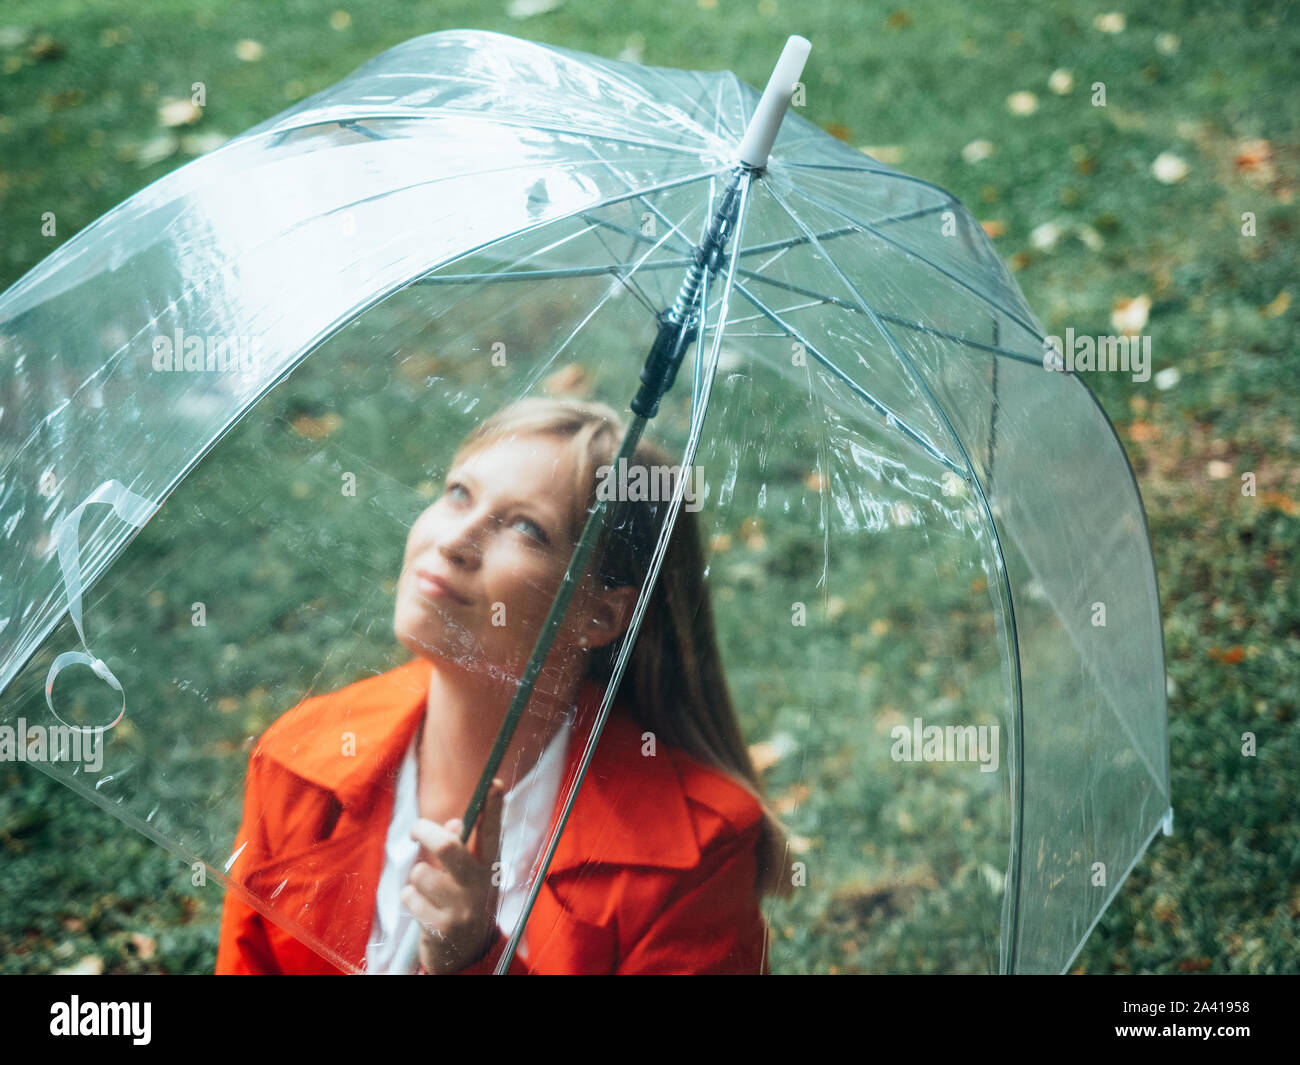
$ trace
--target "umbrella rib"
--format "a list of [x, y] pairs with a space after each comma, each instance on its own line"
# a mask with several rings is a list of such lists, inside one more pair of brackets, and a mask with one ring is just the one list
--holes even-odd
[[958, 199], [945, 189], [924, 179], [901, 172], [885, 169], [844, 164], [822, 164], [796, 161], [790, 162], [782, 161], [782, 165], [799, 169], [846, 171], [876, 175], [915, 184], [942, 194], [948, 203], [959, 203]]
[[[655, 242], [649, 236], [637, 230], [609, 220], [592, 217], [588, 211], [582, 216], [595, 225], [608, 229], [639, 242], [650, 243]], [[693, 259], [694, 247], [688, 241], [688, 246], [684, 248], [674, 245], [673, 250], [678, 251], [688, 257], [679, 261], [689, 264]], [[674, 225], [671, 229], [680, 234], [680, 230]]]
[[731, 88], [734, 95], [734, 103], [740, 119], [739, 130], [747, 129], [753, 116], [753, 108], [749, 106], [750, 96], [746, 93], [753, 93], [752, 89], [747, 85], [732, 71], [725, 72], [730, 76]]
[[[516, 281], [590, 277], [610, 273], [617, 273], [624, 264], [616, 264], [586, 267], [568, 267], [551, 269], [504, 271], [493, 273], [449, 274], [430, 274], [410, 282], [414, 285], [474, 284], [487, 280]], [[692, 260], [686, 259], [675, 259], [646, 264], [639, 269], [646, 271], [688, 267]]]
[[[496, 280], [525, 280], [535, 277], [556, 278], [568, 276], [577, 277], [603, 273], [616, 267], [575, 267], [546, 270], [527, 270], [500, 272], [488, 274], [461, 274], [422, 278], [417, 284], [468, 283], [489, 278]], [[582, 217], [592, 223], [619, 233], [639, 242], [651, 243], [653, 239], [638, 231], [608, 220], [592, 217], [589, 211], [583, 213]], [[735, 255], [746, 256], [808, 243], [805, 237], [794, 237], [741, 249]], [[691, 249], [678, 249], [689, 257], [682, 259], [664, 260], [639, 267], [642, 271], [687, 266], [693, 261], [690, 255]], [[907, 220], [943, 209], [945, 204], [879, 220], [874, 225], [884, 225]], [[788, 286], [790, 290], [817, 296], [819, 303], [835, 303], [856, 310], [851, 303], [816, 293], [811, 290]], [[825, 239], [862, 232], [861, 226], [855, 224], [828, 231], [820, 236]], [[751, 271], [737, 269], [741, 274], [776, 285], [782, 283]], [[1016, 356], [1015, 352], [999, 349], [1009, 355]], [[963, 338], [953, 335], [953, 339], [965, 342]], [[701, 178], [715, 175], [702, 173]]]
[[[560, 345], [555, 350], [545, 365], [549, 366], [556, 359], [581, 332], [586, 325], [606, 304], [617, 290], [616, 286], [611, 285], [604, 295], [582, 319]], [[649, 257], [659, 247], [659, 242], [646, 250], [642, 260]], [[660, 242], [667, 240], [670, 235], [666, 233]], [[638, 264], [633, 264], [631, 273], [635, 272]], [[621, 281], [621, 277], [615, 272], [616, 277]], [[652, 313], [656, 310], [651, 306]]]
[[[292, 133], [317, 126], [334, 124], [339, 125], [346, 121], [402, 121], [416, 123], [454, 119], [458, 121], [466, 120], [504, 126], [518, 127], [570, 137], [576, 136], [629, 145], [639, 149], [648, 148], [692, 157], [698, 159], [701, 153], [699, 147], [692, 148], [645, 138], [618, 135], [610, 132], [536, 124], [523, 118], [499, 115], [487, 115], [473, 112], [437, 113], [357, 108], [358, 113], [342, 118], [325, 114], [315, 114], [307, 121], [266, 131], [260, 135], [271, 139], [271, 147], [275, 147]], [[241, 136], [220, 147], [246, 143], [256, 138], [249, 136]], [[349, 109], [334, 107], [336, 111]], [[384, 137], [390, 141], [398, 138]]]
[[[648, 199], [644, 192], [637, 194], [637, 198], [657, 217], [674, 232], [678, 234], [686, 243], [688, 248], [693, 249], [695, 245], [686, 234], [682, 232], [676, 224], [666, 216], [662, 210]], [[611, 174], [627, 183], [610, 164], [607, 160], [597, 154], [589, 143], [584, 146]], [[645, 234], [635, 234], [640, 237]]]
[[362, 125], [360, 121], [350, 119], [338, 121], [339, 126], [361, 134], [373, 140], [386, 140], [390, 139], [385, 135], [373, 130], [366, 126]]
[[[876, 312], [882, 320], [892, 324], [952, 341], [978, 350], [1000, 355], [1038, 367], [1042, 364], [1040, 359], [1001, 346], [986, 343], [934, 328], [915, 321], [885, 312]], [[859, 313], [864, 312], [850, 301], [837, 297], [824, 295], [813, 290], [747, 270], [737, 270], [748, 278], [801, 295], [806, 295], [821, 303], [833, 305]], [[803, 309], [816, 304], [803, 304], [788, 309]]]
[[[631, 272], [624, 273], [612, 268], [610, 273], [629, 290], [653, 316], [659, 311], [643, 292]], [[619, 258], [600, 233], [598, 225], [592, 224], [583, 232], [591, 232], [600, 242], [613, 260]], [[590, 223], [597, 222], [584, 213], [583, 218]]]
[[[1041, 344], [1044, 338], [1033, 325], [1000, 304], [951, 272], [921, 253], [881, 232], [872, 223], [859, 221], [842, 209], [813, 194], [799, 189], [799, 193], [811, 202], [852, 222], [856, 222], [886, 242], [918, 260], [970, 293], [989, 307], [1001, 313], [1024, 329]], [[769, 189], [775, 199], [781, 199], [773, 190]], [[788, 206], [783, 203], [783, 207], [793, 215]]]
[[778, 312], [768, 307], [744, 285], [737, 280], [735, 288], [760, 311], [789, 336], [798, 341], [820, 362], [856, 394], [870, 405], [890, 423], [898, 428], [929, 455], [965, 479], [967, 475], [963, 469], [940, 451], [917, 430], [911, 427], [905, 419], [901, 418], [838, 367], [792, 325], [783, 319]]
[[[894, 224], [898, 222], [914, 220], [949, 208], [951, 204], [939, 204], [880, 219], [874, 222], [875, 226]], [[738, 252], [737, 256], [746, 256], [808, 243], [807, 239], [801, 236], [777, 241], [771, 241], [764, 244], [747, 246]], [[857, 223], [819, 234], [819, 238], [824, 240], [839, 236], [864, 232]]]
[[769, 189], [775, 201], [797, 226], [808, 234], [842, 283], [851, 291], [863, 310], [869, 315], [893, 351], [931, 402], [937, 415], [942, 419], [966, 466], [965, 478], [975, 491], [985, 516], [995, 560], [1007, 623], [1009, 649], [1013, 667], [1013, 693], [1016, 722], [1017, 777], [1014, 782], [1017, 794], [1016, 813], [1017, 844], [1013, 858], [1014, 891], [1011, 896], [1012, 908], [1008, 970], [1014, 973], [1018, 945], [1020, 888], [1023, 853], [1024, 809], [1024, 737], [1023, 686], [1014, 602], [997, 525], [983, 487], [962, 441], [946, 412], [926, 380], [886, 326], [834, 260], [829, 257], [806, 225], [775, 190]]
[[[702, 171], [684, 177], [661, 183], [648, 189], [610, 197], [584, 210], [588, 212], [601, 209], [634, 198], [647, 192], [654, 192], [677, 187], [716, 176], [716, 171]], [[516, 279], [538, 275], [537, 271], [515, 271], [509, 272], [463, 275], [445, 275], [455, 278], [457, 283], [465, 283], [478, 280], [503, 278]], [[581, 276], [606, 272], [611, 268], [603, 267], [596, 270], [589, 268], [570, 268], [569, 273], [550, 271], [550, 276]], [[528, 230], [515, 231], [467, 250], [455, 258], [459, 259]], [[440, 283], [446, 278], [434, 280], [431, 276], [439, 267], [435, 268], [412, 280], [408, 284]], [[542, 225], [563, 221], [563, 218], [547, 219]], [[663, 241], [652, 241], [648, 238], [643, 238], [657, 248]], [[583, 211], [575, 211], [574, 215], [581, 215]]]
[[[719, 137], [739, 141], [741, 132], [743, 132], [744, 126], [740, 126], [740, 131], [735, 130], [727, 124], [726, 117], [728, 109], [724, 107], [723, 100], [728, 88], [725, 79], [719, 79], [710, 109], [715, 118], [714, 134]], [[704, 83], [704, 79], [700, 78], [701, 82]]]

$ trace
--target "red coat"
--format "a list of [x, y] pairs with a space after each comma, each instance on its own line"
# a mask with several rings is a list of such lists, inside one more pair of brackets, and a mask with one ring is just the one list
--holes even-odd
[[[525, 929], [529, 965], [515, 957], [511, 973], [766, 973], [766, 930], [754, 892], [761, 809], [752, 796], [728, 776], [660, 743], [655, 756], [643, 756], [642, 729], [616, 701]], [[249, 759], [243, 818], [228, 875], [273, 907], [274, 923], [252, 908], [237, 888], [225, 896], [216, 969], [218, 973], [339, 973], [363, 968], [392, 809], [396, 775], [425, 708], [432, 663], [416, 658], [405, 666], [301, 703], [266, 730]], [[555, 823], [601, 699], [596, 683], [583, 681], [565, 775], [551, 820]], [[464, 972], [490, 972], [506, 941], [501, 934], [484, 959]], [[332, 947], [331, 958], [322, 957], [293, 934], [295, 929]], [[355, 755], [343, 754], [350, 733]]]

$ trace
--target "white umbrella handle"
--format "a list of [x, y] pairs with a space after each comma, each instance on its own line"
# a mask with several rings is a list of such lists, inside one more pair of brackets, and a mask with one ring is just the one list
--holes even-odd
[[766, 166], [770, 151], [811, 48], [810, 42], [804, 37], [791, 35], [787, 41], [746, 130], [738, 152], [740, 163], [761, 169]]

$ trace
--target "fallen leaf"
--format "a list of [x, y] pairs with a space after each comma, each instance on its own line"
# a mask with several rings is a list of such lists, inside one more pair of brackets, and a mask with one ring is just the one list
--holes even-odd
[[1112, 326], [1119, 332], [1128, 335], [1138, 335], [1148, 322], [1151, 300], [1149, 296], [1143, 294], [1129, 299], [1120, 299], [1114, 304], [1111, 315]]
[[300, 434], [311, 439], [321, 439], [329, 436], [341, 425], [342, 419], [337, 413], [331, 412], [317, 418], [304, 414], [294, 417], [292, 424], [294, 429]]
[[1033, 93], [1028, 91], [1019, 91], [1008, 95], [1007, 100], [1007, 105], [1011, 113], [1022, 116], [1032, 114], [1037, 110], [1038, 104], [1037, 96]]
[[620, 61], [638, 63], [643, 61], [644, 48], [645, 44], [644, 36], [640, 34], [631, 34], [617, 57]]
[[189, 99], [166, 99], [158, 108], [159, 123], [164, 126], [173, 127], [191, 124], [199, 120], [202, 116], [202, 110]]
[[512, 0], [506, 12], [512, 19], [523, 19], [546, 13], [559, 7], [562, 0]]
[[1050, 91], [1058, 95], [1065, 95], [1071, 92], [1074, 84], [1073, 72], [1063, 68], [1053, 71], [1048, 80], [1048, 86]]
[[1183, 181], [1189, 170], [1187, 163], [1179, 156], [1171, 152], [1162, 152], [1154, 160], [1151, 169], [1153, 176], [1160, 182], [1164, 184], [1175, 184]]
[[845, 126], [841, 124], [832, 122], [827, 124], [824, 128], [827, 133], [842, 141], [848, 141], [850, 137], [850, 130]]
[[1243, 646], [1235, 645], [1225, 650], [1212, 646], [1207, 653], [1210, 658], [1223, 664], [1232, 665], [1238, 664], [1245, 659], [1245, 652]]
[[1262, 504], [1280, 510], [1289, 516], [1295, 517], [1300, 511], [1300, 507], [1295, 500], [1276, 490], [1267, 490], [1258, 494], [1258, 501]]
[[789, 733], [779, 732], [770, 739], [749, 746], [750, 757], [755, 769], [759, 773], [764, 773], [797, 749], [797, 743]]
[[1030, 235], [1030, 244], [1038, 250], [1048, 251], [1055, 247], [1063, 232], [1060, 226], [1052, 222], [1045, 222], [1034, 228]]
[[1262, 139], [1256, 139], [1243, 142], [1234, 161], [1237, 168], [1246, 171], [1258, 171], [1271, 166], [1272, 152], [1270, 141]]
[[176, 152], [179, 146], [179, 139], [171, 134], [162, 134], [133, 149], [130, 154], [140, 168], [152, 165], [169, 157]]
[[1129, 426], [1128, 433], [1131, 439], [1138, 442], [1147, 442], [1158, 438], [1160, 434], [1157, 426], [1150, 422], [1135, 419]]
[[811, 796], [811, 788], [806, 784], [797, 784], [775, 800], [773, 806], [776, 812], [783, 816], [788, 816], [796, 812], [799, 806]]
[[145, 933], [131, 933], [130, 941], [138, 956], [143, 960], [150, 960], [156, 954], [156, 941]]
[[900, 164], [904, 157], [904, 150], [901, 146], [893, 145], [869, 145], [860, 147], [859, 151], [878, 161], [891, 166]]
[[212, 130], [189, 134], [181, 137], [181, 149], [189, 155], [203, 155], [218, 148], [229, 139], [225, 134]]
[[1282, 290], [1268, 305], [1261, 309], [1261, 313], [1268, 318], [1275, 318], [1280, 316], [1288, 309], [1290, 302], [1289, 290]]
[[1104, 240], [1098, 231], [1088, 224], [1076, 224], [1073, 228], [1073, 232], [1090, 251], [1098, 251], [1104, 246]]
[[1006, 230], [1006, 226], [1004, 222], [1000, 220], [988, 220], [979, 222], [988, 237], [992, 238], [996, 238], [1004, 234]]
[[54, 975], [69, 975], [73, 976], [96, 975], [102, 975], [104, 967], [103, 959], [95, 955], [88, 955], [70, 967], [55, 970]]
[[47, 33], [37, 34], [28, 48], [28, 54], [33, 60], [38, 62], [55, 60], [60, 58], [64, 55], [66, 50], [63, 45]]

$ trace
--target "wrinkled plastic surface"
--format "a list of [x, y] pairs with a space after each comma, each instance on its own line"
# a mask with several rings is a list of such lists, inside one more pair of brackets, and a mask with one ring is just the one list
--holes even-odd
[[[155, 182], [65, 244], [0, 297], [0, 724], [106, 726], [102, 769], [50, 761], [45, 769], [191, 861], [338, 968], [357, 972], [373, 897], [374, 846], [288, 856], [302, 891], [232, 864], [252, 741], [303, 700], [409, 666], [393, 632], [393, 601], [408, 530], [440, 493], [452, 451], [477, 421], [515, 399], [569, 389], [625, 412], [655, 331], [650, 309], [671, 305], [758, 94], [732, 75], [645, 68], [486, 33], [450, 30], [386, 51], [343, 82]], [[709, 585], [730, 692], [773, 801], [789, 829], [791, 897], [765, 903], [772, 971], [1060, 971], [1073, 957], [1169, 808], [1163, 657], [1157, 590], [1142, 505], [1121, 444], [1082, 380], [1043, 368], [1043, 331], [976, 222], [948, 193], [863, 156], [790, 111], [765, 174], [750, 183], [730, 258], [709, 288], [705, 328], [649, 432], [679, 462], [701, 468]], [[159, 370], [159, 349], [197, 337], [249, 356], [238, 370]], [[934, 726], [975, 742], [963, 759], [925, 742]], [[396, 766], [371, 763], [372, 800], [391, 799]], [[328, 895], [350, 918], [321, 922], [311, 906]], [[614, 703], [613, 693], [583, 688], [592, 705]], [[86, 667], [100, 659], [121, 691]]]

